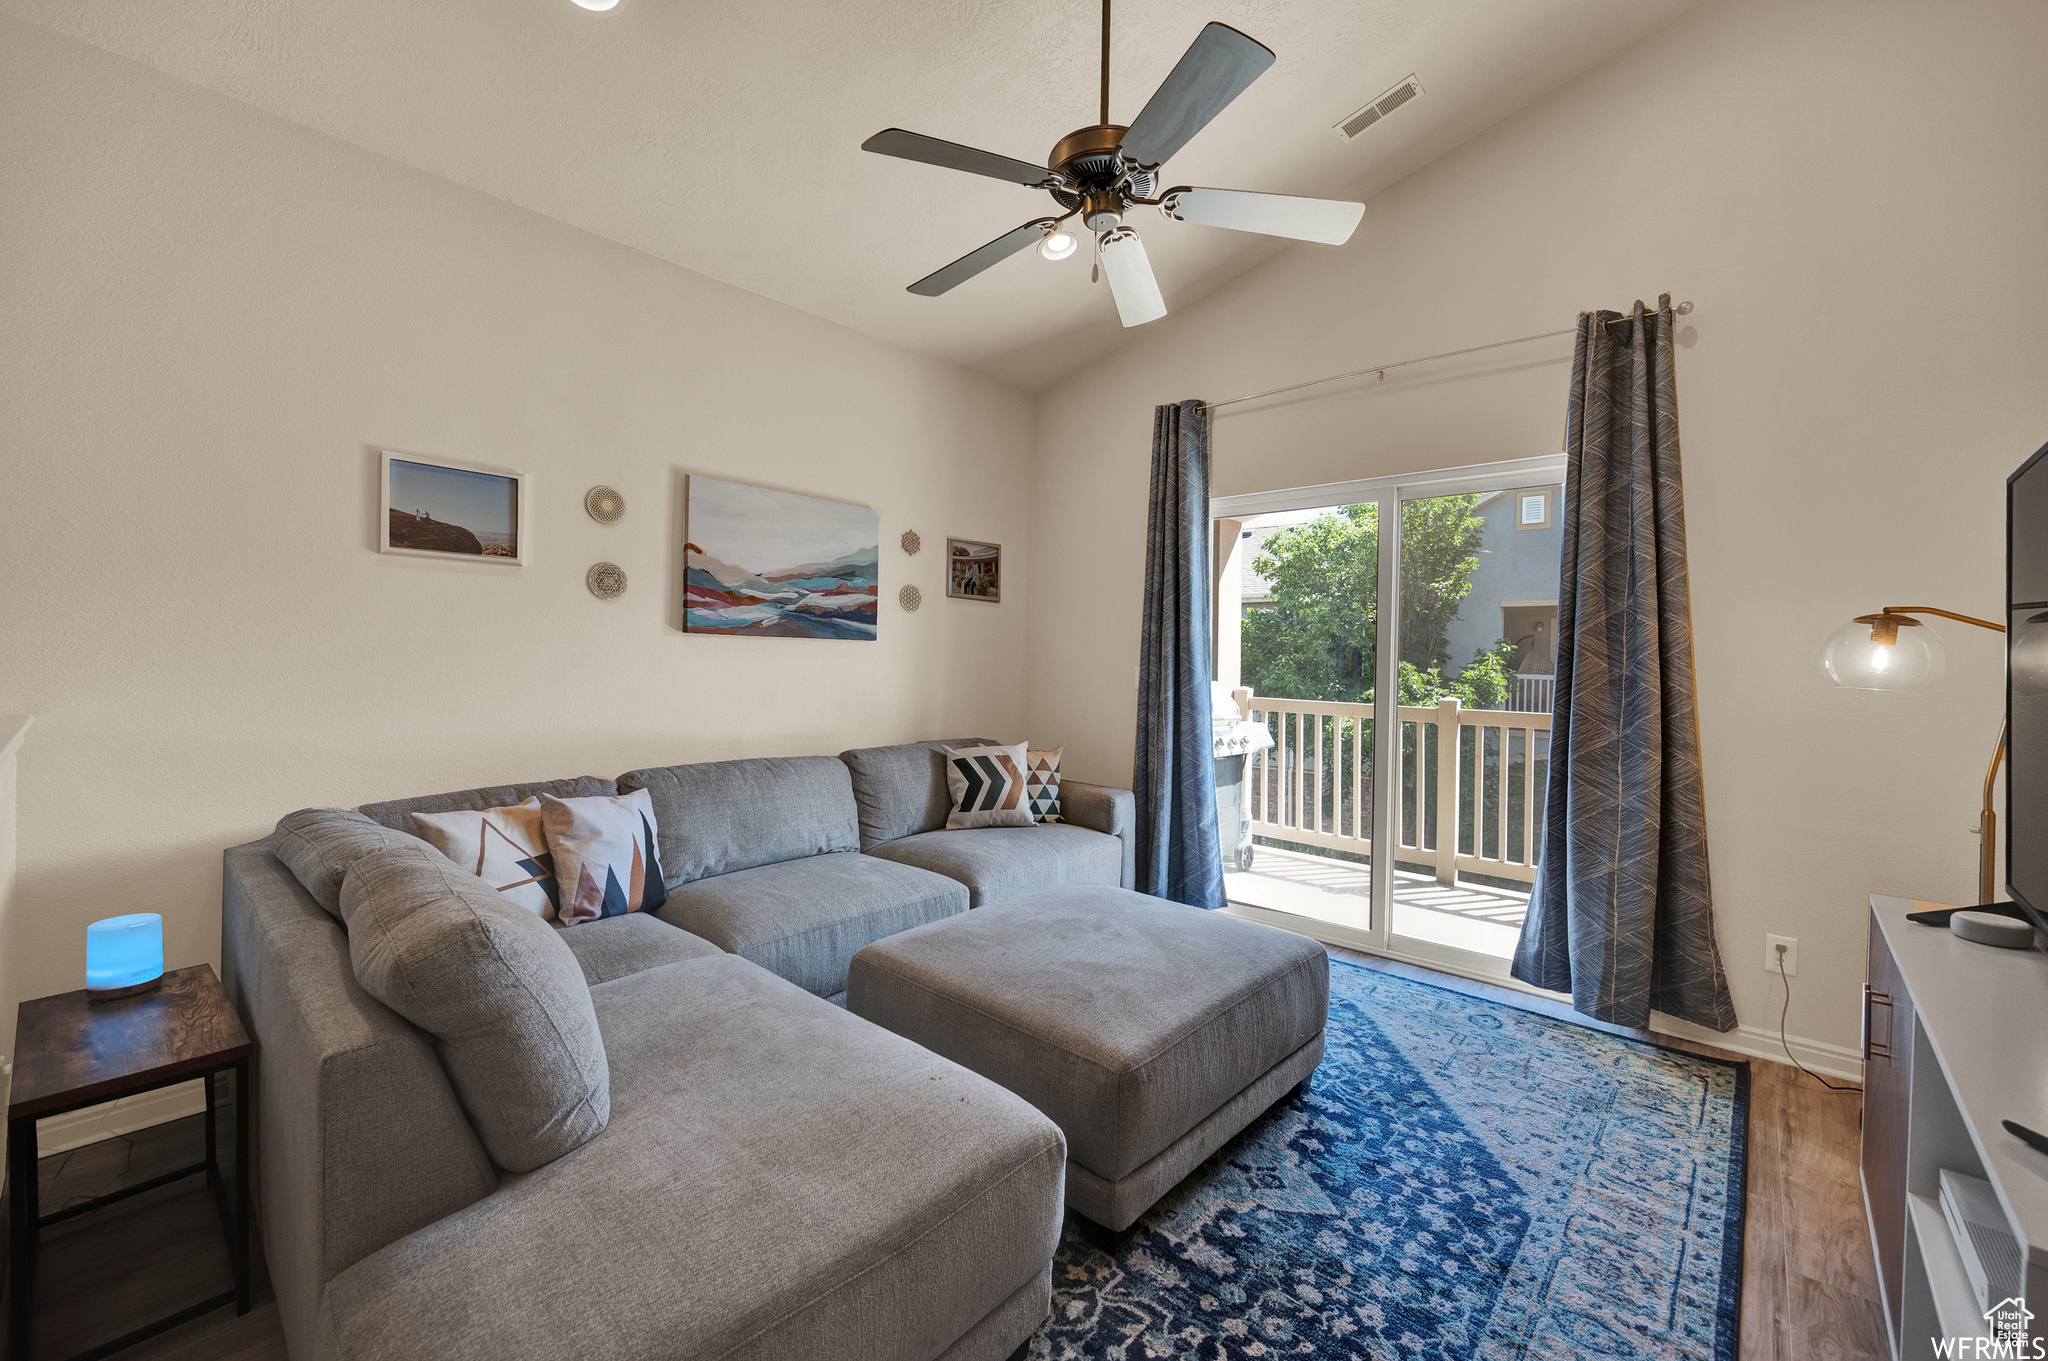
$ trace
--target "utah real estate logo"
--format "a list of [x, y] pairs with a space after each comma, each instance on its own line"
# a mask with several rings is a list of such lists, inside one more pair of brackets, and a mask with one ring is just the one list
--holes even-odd
[[1983, 1313], [1990, 1336], [1967, 1337], [1953, 1336], [1932, 1338], [1934, 1355], [1942, 1361], [2041, 1361], [2048, 1356], [2048, 1338], [2029, 1339], [2028, 1324], [2034, 1315], [2018, 1297], [2008, 1297]]

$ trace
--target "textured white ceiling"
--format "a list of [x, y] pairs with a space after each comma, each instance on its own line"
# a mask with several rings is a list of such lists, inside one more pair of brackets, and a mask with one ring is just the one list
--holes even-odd
[[[895, 125], [1040, 163], [1059, 136], [1096, 121], [1099, 7], [1091, 0], [795, 0], [710, 6], [685, 0], [626, 0], [612, 13], [589, 13], [564, 0], [0, 0], [0, 10], [94, 44], [337, 137], [915, 351], [1037, 391], [1124, 337], [1105, 286], [1089, 286], [1090, 250], [1054, 265], [1027, 251], [936, 300], [907, 295], [904, 285], [1048, 209], [1044, 193], [859, 152], [868, 134]], [[1228, 22], [1274, 49], [1278, 63], [1167, 167], [1165, 181], [1333, 197], [1363, 197], [1662, 25], [1695, 0], [1120, 0], [1113, 35], [1112, 120], [1127, 123], [1207, 20]], [[1183, 306], [1283, 246], [1268, 239], [1167, 221], [1142, 210], [1135, 216], [1170, 306]], [[1428, 93], [1348, 145], [1330, 125], [1413, 71]], [[1288, 246], [1305, 250], [1373, 248], [1364, 231], [1346, 247]]]

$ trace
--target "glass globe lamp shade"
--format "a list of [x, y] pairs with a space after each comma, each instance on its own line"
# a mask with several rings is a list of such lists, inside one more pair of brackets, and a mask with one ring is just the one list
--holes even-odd
[[577, 6], [590, 11], [603, 12], [615, 9], [621, 0], [573, 0]]
[[1077, 248], [1076, 238], [1066, 232], [1053, 232], [1046, 236], [1040, 246], [1040, 252], [1043, 258], [1050, 261], [1062, 260], [1071, 256]]
[[2018, 622], [2010, 636], [2008, 663], [2013, 692], [2019, 695], [2036, 696], [2048, 694], [2048, 611]]
[[1942, 646], [1934, 630], [1906, 618], [1876, 622], [1867, 617], [1848, 623], [1828, 640], [1822, 655], [1822, 667], [1836, 683], [1847, 688], [1919, 694], [1932, 688], [1943, 676], [1946, 664]]

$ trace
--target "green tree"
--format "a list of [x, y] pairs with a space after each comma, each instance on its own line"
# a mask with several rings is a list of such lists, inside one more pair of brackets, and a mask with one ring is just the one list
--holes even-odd
[[[1242, 676], [1257, 693], [1312, 700], [1370, 702], [1374, 681], [1372, 660], [1376, 654], [1378, 527], [1374, 505], [1351, 505], [1269, 535], [1253, 565], [1274, 586], [1274, 606], [1247, 612], [1242, 631]], [[1485, 524], [1471, 513], [1480, 498], [1476, 494], [1406, 501], [1403, 505], [1401, 572], [1402, 703], [1431, 703], [1438, 693], [1453, 693], [1442, 674], [1448, 665], [1448, 633], [1470, 588]]]
[[1471, 513], [1481, 498], [1475, 494], [1409, 500], [1402, 503], [1401, 602], [1401, 652], [1403, 661], [1442, 669], [1448, 666], [1448, 632], [1470, 590], [1484, 536], [1484, 522]]
[[1510, 698], [1514, 674], [1510, 662], [1518, 648], [1513, 642], [1503, 639], [1478, 650], [1456, 678], [1446, 678], [1442, 665], [1434, 663], [1426, 670], [1406, 661], [1401, 662], [1399, 704], [1406, 706], [1423, 706], [1435, 704], [1439, 698], [1456, 697], [1467, 709], [1504, 710]]
[[1241, 649], [1243, 680], [1257, 693], [1296, 698], [1357, 702], [1370, 692], [1376, 631], [1378, 531], [1375, 506], [1355, 504], [1268, 536], [1253, 566], [1274, 585], [1274, 606], [1248, 612], [1243, 622]]

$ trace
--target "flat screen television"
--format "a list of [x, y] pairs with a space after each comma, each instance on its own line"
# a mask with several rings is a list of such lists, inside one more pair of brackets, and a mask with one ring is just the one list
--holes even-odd
[[2048, 932], [2048, 445], [2010, 475], [2007, 493], [2007, 610], [2005, 875], [2012, 898], [2038, 929]]

